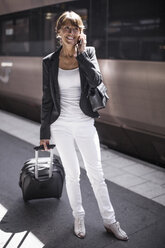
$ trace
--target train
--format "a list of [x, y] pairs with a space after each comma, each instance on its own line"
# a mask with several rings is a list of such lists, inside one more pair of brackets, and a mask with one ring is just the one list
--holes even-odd
[[87, 45], [95, 47], [98, 60], [103, 77], [103, 80], [108, 90], [109, 100], [105, 109], [100, 111], [101, 118], [97, 119], [95, 124], [99, 134], [100, 142], [112, 149], [150, 163], [165, 167], [165, 15], [162, 0], [133, 0], [82, 0], [69, 1], [53, 0], [26, 1], [18, 0], [5, 0], [1, 2], [0, 19], [0, 109], [15, 113], [35, 121], [40, 122], [40, 110], [42, 94], [42, 58], [46, 55], [54, 51], [59, 45], [55, 32], [55, 22], [60, 14], [67, 10], [72, 10], [79, 14], [82, 18], [85, 26], [85, 32], [87, 36]]

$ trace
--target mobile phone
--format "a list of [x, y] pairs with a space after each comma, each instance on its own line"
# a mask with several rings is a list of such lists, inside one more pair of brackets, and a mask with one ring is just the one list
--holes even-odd
[[82, 43], [82, 40], [78, 40], [77, 43], [79, 45], [83, 44]]

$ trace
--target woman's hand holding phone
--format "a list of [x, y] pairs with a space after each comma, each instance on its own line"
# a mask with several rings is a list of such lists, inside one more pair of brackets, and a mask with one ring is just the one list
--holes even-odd
[[83, 33], [82, 32], [78, 38], [77, 47], [77, 52], [78, 54], [84, 52], [86, 47], [86, 35]]

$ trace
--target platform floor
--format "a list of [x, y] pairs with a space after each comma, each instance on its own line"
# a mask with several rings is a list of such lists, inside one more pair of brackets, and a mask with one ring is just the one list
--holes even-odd
[[[102, 144], [101, 147], [102, 163], [105, 176], [106, 179], [143, 196], [147, 198], [159, 203], [165, 206], [165, 169], [152, 164], [132, 157], [110, 149]], [[37, 123], [4, 111], [0, 111], [0, 130], [10, 134], [35, 146], [39, 144], [39, 131], [40, 125]], [[81, 168], [84, 168], [83, 162], [80, 154], [77, 148]], [[56, 148], [55, 150], [55, 154], [58, 155]]]
[[[73, 235], [73, 221], [71, 211], [66, 193], [66, 189], [64, 185], [63, 195], [60, 200], [55, 199], [37, 200], [31, 201], [27, 204], [24, 204], [18, 183], [19, 173], [24, 161], [34, 156], [33, 145], [38, 145], [39, 141], [39, 125], [25, 119], [0, 110], [0, 158], [1, 156], [0, 165], [0, 248], [38, 248], [42, 247], [49, 248], [54, 248], [58, 247], [63, 248], [89, 248], [122, 248], [126, 247], [131, 248], [165, 248], [165, 242], [164, 228], [165, 224], [165, 206], [163, 195], [165, 196], [165, 191], [164, 170], [155, 166], [111, 150], [104, 146], [101, 147], [102, 155], [102, 161], [105, 175], [112, 202], [114, 206], [117, 218], [129, 236], [129, 242], [117, 241], [113, 236], [105, 232], [95, 199], [83, 166], [82, 160], [80, 154], [79, 156], [81, 167], [81, 184], [83, 201], [86, 212], [86, 223], [87, 235], [84, 240], [80, 240]], [[160, 189], [155, 192], [155, 187]], [[139, 190], [136, 194], [137, 188]], [[159, 200], [159, 203], [155, 202]]]

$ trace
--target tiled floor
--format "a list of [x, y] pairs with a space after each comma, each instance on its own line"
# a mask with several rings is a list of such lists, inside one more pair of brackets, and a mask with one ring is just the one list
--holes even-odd
[[[101, 149], [102, 161], [105, 178], [119, 185], [139, 194], [143, 196], [159, 203], [165, 206], [165, 170], [152, 164], [145, 162], [115, 151], [110, 149], [103, 145], [101, 145]], [[6, 112], [4, 111], [0, 111], [0, 129], [6, 132], [30, 143], [34, 145], [39, 145], [39, 130], [40, 124], [36, 123]], [[83, 162], [80, 154], [78, 153], [79, 158], [81, 167], [83, 168]], [[56, 148], [55, 150], [55, 154], [58, 154]]]

